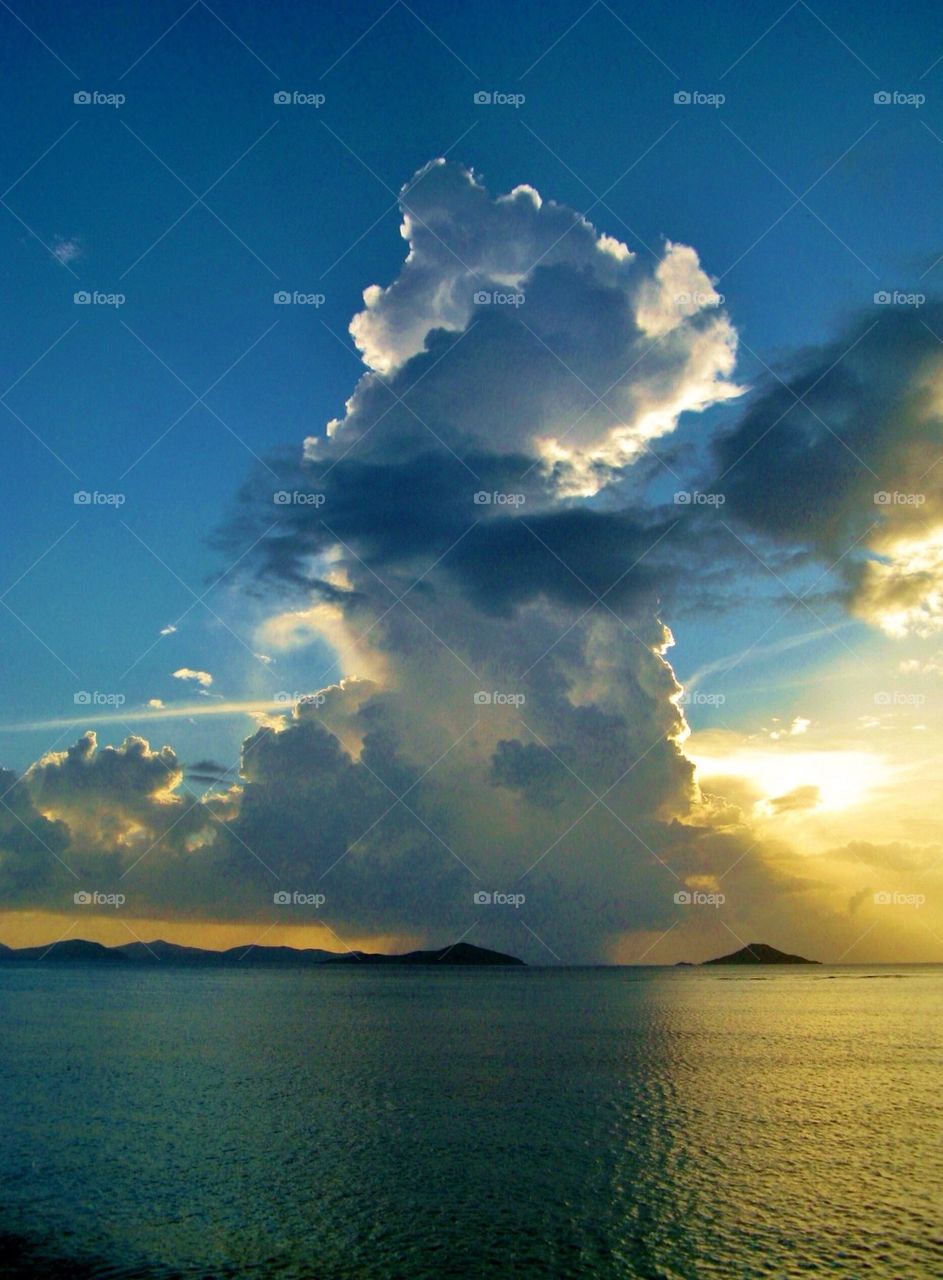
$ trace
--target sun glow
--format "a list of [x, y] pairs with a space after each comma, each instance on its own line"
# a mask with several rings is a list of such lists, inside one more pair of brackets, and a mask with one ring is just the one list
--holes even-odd
[[[759, 814], [772, 815], [800, 807], [821, 812], [846, 809], [863, 802], [875, 788], [887, 782], [891, 769], [882, 757], [863, 751], [824, 751], [784, 752], [743, 749], [725, 755], [691, 754], [702, 785], [709, 790], [711, 778], [728, 777], [742, 778], [759, 793], [756, 808]], [[792, 805], [784, 802], [795, 795], [803, 802]]]

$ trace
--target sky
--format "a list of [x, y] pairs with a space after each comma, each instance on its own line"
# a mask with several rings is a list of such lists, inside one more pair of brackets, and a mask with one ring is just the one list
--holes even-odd
[[543, 963], [696, 961], [757, 940], [832, 961], [943, 961], [943, 831], [936, 804], [943, 666], [943, 314], [938, 216], [943, 175], [943, 40], [929, 4], [887, 13], [848, 4], [622, 6], [606, 4], [180, 4], [3, 7], [0, 232], [3, 408], [0, 762], [0, 940], [12, 945], [76, 938], [391, 948], [467, 939]]

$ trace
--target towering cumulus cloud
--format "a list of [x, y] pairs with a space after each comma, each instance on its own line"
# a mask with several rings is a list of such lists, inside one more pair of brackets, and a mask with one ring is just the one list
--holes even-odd
[[[693, 249], [669, 243], [657, 264], [643, 262], [623, 244], [597, 232], [586, 220], [525, 186], [495, 200], [465, 169], [437, 162], [420, 173], [403, 196], [403, 233], [410, 251], [399, 277], [386, 289], [374, 286], [364, 292], [366, 307], [349, 328], [373, 375], [364, 377], [348, 405], [345, 419], [329, 424], [335, 447], [309, 441], [311, 459], [335, 459], [363, 440], [357, 458], [407, 460], [434, 445], [498, 460], [522, 454], [541, 461], [549, 497], [593, 494], [611, 480], [614, 469], [636, 460], [648, 444], [673, 430], [682, 411], [698, 409], [737, 393], [728, 380], [734, 365], [737, 338]], [[407, 408], [366, 443], [367, 434], [391, 405], [390, 379], [394, 395], [415, 387]]]
[[[475, 940], [577, 960], [605, 957], [625, 934], [664, 930], [678, 921], [675, 894], [725, 884], [733, 927], [751, 928], [774, 898], [779, 919], [810, 887], [780, 847], [757, 839], [736, 807], [701, 792], [683, 746], [687, 735], [665, 619], [677, 582], [709, 543], [697, 509], [645, 501], [679, 417], [735, 397], [736, 334], [693, 248], [668, 242], [655, 260], [599, 233], [586, 219], [522, 186], [494, 199], [470, 171], [438, 161], [421, 171], [401, 196], [407, 259], [391, 285], [369, 287], [349, 330], [366, 366], [340, 417], [296, 447], [277, 492], [259, 476], [248, 483], [231, 534], [240, 550], [258, 539], [250, 564], [271, 607], [256, 640], [266, 654], [326, 641], [336, 658], [326, 669], [311, 659], [309, 697], [261, 723], [244, 744], [240, 782], [195, 804], [182, 797], [177, 757], [136, 740], [102, 753], [89, 734], [71, 752], [42, 760], [14, 788], [20, 816], [6, 825], [16, 850], [2, 865], [8, 893], [53, 905], [71, 883], [59, 860], [80, 856], [82, 873], [121, 874], [141, 913], [182, 912], [209, 918], [272, 919], [273, 894], [323, 894], [332, 928], [448, 940], [476, 928]], [[837, 559], [860, 528], [864, 549], [842, 565], [851, 608], [888, 628], [937, 626], [938, 538], [903, 501], [874, 503], [874, 492], [918, 486], [916, 447], [937, 412], [933, 389], [940, 345], [892, 319], [892, 346], [877, 362], [864, 329], [837, 382], [823, 375], [838, 352], [819, 353], [789, 386], [761, 393], [717, 446], [731, 518], [747, 530]], [[848, 434], [843, 447], [818, 423], [838, 410]], [[309, 919], [293, 897], [278, 919]], [[909, 566], [904, 587], [886, 571], [890, 561]]]
[[370, 675], [370, 686], [352, 679], [297, 711], [287, 727], [246, 744], [246, 787], [237, 833], [252, 847], [261, 843], [298, 878], [322, 873], [338, 910], [374, 924], [464, 929], [477, 919], [510, 930], [507, 911], [475, 912], [474, 893], [525, 894], [528, 922], [561, 954], [596, 954], [606, 936], [641, 923], [670, 922], [675, 877], [701, 866], [697, 832], [675, 829], [701, 804], [681, 746], [686, 730], [676, 701], [680, 691], [665, 656], [672, 638], [656, 611], [674, 519], [642, 508], [640, 480], [660, 465], [651, 451], [681, 415], [734, 395], [735, 333], [692, 249], [670, 243], [652, 264], [525, 186], [494, 200], [468, 171], [438, 162], [419, 174], [402, 198], [408, 260], [389, 288], [370, 287], [350, 330], [369, 367], [327, 435], [307, 439], [293, 482], [322, 501], [286, 504], [261, 552], [260, 578], [299, 586], [319, 602], [268, 623], [268, 640], [303, 617], [344, 655], [344, 676]]

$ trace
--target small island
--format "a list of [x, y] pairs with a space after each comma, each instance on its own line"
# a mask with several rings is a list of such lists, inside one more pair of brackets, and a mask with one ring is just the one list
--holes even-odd
[[797, 955], [782, 952], [767, 944], [759, 943], [751, 943], [732, 953], [703, 962], [706, 965], [737, 965], [758, 964], [771, 965], [819, 964], [819, 961], [807, 959]]
[[461, 942], [441, 949], [426, 951], [415, 951], [398, 955], [353, 951], [329, 957], [328, 964], [354, 964], [427, 965], [441, 964], [448, 965], [487, 965], [523, 966], [525, 962], [514, 956]]

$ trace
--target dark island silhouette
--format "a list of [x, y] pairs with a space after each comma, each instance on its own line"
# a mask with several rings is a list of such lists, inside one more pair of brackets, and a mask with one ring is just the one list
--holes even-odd
[[401, 955], [390, 955], [357, 951], [329, 956], [327, 962], [334, 964], [399, 964], [422, 965], [442, 964], [461, 965], [506, 965], [523, 966], [525, 962], [515, 957], [460, 942], [439, 950], [415, 951]]
[[787, 964], [820, 964], [815, 960], [810, 960], [800, 956], [782, 952], [767, 944], [761, 943], [750, 943], [735, 952], [703, 962], [706, 965]]
[[[371, 953], [362, 951], [334, 952], [316, 948], [300, 949], [284, 946], [240, 946], [218, 951], [174, 944], [163, 940], [130, 942], [113, 947], [80, 939], [67, 939], [50, 944], [14, 949], [0, 943], [0, 964], [36, 961], [148, 966], [165, 965], [180, 967], [308, 967], [325, 965], [412, 966], [448, 965], [457, 966], [524, 966], [525, 962], [514, 956], [463, 942], [432, 950], [418, 950], [402, 954]], [[702, 965], [775, 965], [816, 964], [820, 962], [780, 951], [765, 943], [751, 943], [730, 954], [705, 961]], [[700, 967], [681, 960], [677, 967]]]
[[516, 957], [463, 942], [434, 950], [420, 950], [398, 955], [354, 951], [339, 953], [318, 949], [297, 949], [289, 947], [242, 946], [219, 951], [177, 945], [161, 940], [146, 943], [139, 941], [112, 947], [80, 939], [69, 939], [46, 945], [16, 949], [0, 944], [0, 964], [35, 961], [154, 966], [159, 964], [188, 967], [307, 967], [331, 964], [362, 965], [406, 965], [523, 966], [524, 962]]

